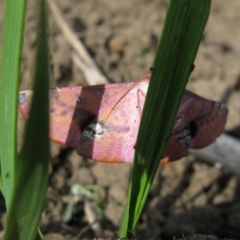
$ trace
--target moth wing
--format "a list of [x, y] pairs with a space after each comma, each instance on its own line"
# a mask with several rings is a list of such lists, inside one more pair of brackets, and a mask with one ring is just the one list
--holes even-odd
[[164, 163], [168, 163], [166, 162], [174, 161], [180, 159], [188, 154], [188, 150], [190, 146], [191, 137], [188, 128], [187, 129], [188, 124], [184, 115], [182, 116], [177, 118], [174, 123], [170, 138], [168, 140], [167, 144], [165, 148], [164, 155], [163, 159], [159, 162]]
[[196, 149], [204, 148], [214, 142], [219, 135], [224, 131], [224, 127], [227, 119], [228, 110], [225, 104], [206, 99], [186, 90], [185, 95], [184, 95], [179, 113], [181, 115], [184, 110], [186, 116], [190, 131], [191, 131], [191, 140], [190, 147]]
[[[133, 83], [127, 83], [123, 84], [112, 84], [89, 86], [82, 86], [58, 88], [50, 90], [50, 139], [53, 141], [66, 146], [78, 148], [80, 138], [84, 130], [99, 114], [107, 109], [121, 96], [121, 92], [123, 92]], [[19, 95], [19, 109], [25, 119], [28, 119], [31, 103], [32, 91], [22, 91]], [[39, 123], [39, 127], [41, 127], [41, 123]]]
[[134, 148], [139, 126], [142, 111], [148, 86], [148, 79], [145, 81], [139, 83], [133, 87], [120, 99], [113, 106], [113, 108], [102, 111], [99, 115], [85, 130], [81, 136], [78, 151], [79, 154], [98, 161], [109, 162], [132, 162], [134, 154]]
[[225, 104], [209, 100], [206, 99], [186, 90], [183, 96], [176, 118], [173, 128], [171, 136], [166, 147], [165, 152], [164, 158], [160, 163], [164, 163], [182, 158], [182, 157], [187, 155], [189, 148], [198, 149], [204, 148], [214, 142], [219, 135], [223, 132], [227, 117], [228, 110]]

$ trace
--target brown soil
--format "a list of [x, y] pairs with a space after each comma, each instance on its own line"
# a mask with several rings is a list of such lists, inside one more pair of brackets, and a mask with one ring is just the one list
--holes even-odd
[[[172, 239], [197, 234], [213, 235], [220, 238], [240, 239], [240, 179], [226, 169], [206, 164], [193, 156], [189, 156], [180, 161], [160, 167], [136, 232], [136, 239]], [[125, 204], [131, 166], [130, 164], [109, 164], [97, 163], [78, 156], [75, 149], [71, 149], [52, 144], [52, 158], [48, 192], [46, 198], [46, 204], [41, 223], [41, 229], [47, 239], [90, 239], [95, 237], [116, 238]], [[146, 0], [119, 1], [107, 0], [96, 1], [55, 0], [69, 25], [80, 38], [103, 73], [113, 82], [135, 81], [148, 71], [152, 64], [163, 23], [168, 1]], [[226, 102], [230, 109], [226, 130], [239, 137], [240, 104], [240, 47], [239, 14], [240, 4], [238, 0], [219, 0], [212, 3], [211, 13], [195, 63], [196, 66], [188, 85], [189, 89], [201, 95], [211, 99]], [[51, 25], [54, 69], [54, 81], [51, 86], [62, 86], [86, 84], [83, 75], [70, 59], [72, 51], [65, 38], [53, 20]], [[34, 46], [34, 29], [31, 23], [34, 16], [34, 5], [31, 5], [27, 23], [25, 46], [23, 61], [23, 75], [21, 89], [29, 89], [31, 80], [29, 71], [30, 53]], [[72, 189], [84, 184], [90, 184], [94, 189], [90, 198], [84, 198], [82, 194], [73, 196]], [[24, 121], [20, 117], [19, 124], [19, 149]], [[90, 216], [98, 216], [97, 223], [90, 225]], [[0, 0], [0, 25], [2, 22], [3, 0]], [[2, 219], [5, 218], [3, 202], [0, 207]], [[4, 228], [3, 219], [0, 229]]]

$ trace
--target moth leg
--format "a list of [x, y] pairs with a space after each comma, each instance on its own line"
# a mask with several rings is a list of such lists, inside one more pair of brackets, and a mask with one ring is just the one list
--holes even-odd
[[152, 72], [156, 70], [156, 68], [152, 67], [150, 69], [151, 73]]

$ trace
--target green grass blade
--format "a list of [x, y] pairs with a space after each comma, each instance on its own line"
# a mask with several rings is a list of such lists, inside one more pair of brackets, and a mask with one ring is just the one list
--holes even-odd
[[16, 139], [17, 131], [17, 102], [19, 85], [20, 69], [20, 64], [24, 24], [26, 0], [21, 0], [15, 1], [7, 0], [6, 2], [5, 15], [3, 29], [2, 47], [0, 77], [0, 153], [1, 175], [1, 192], [2, 190], [6, 203], [8, 209], [13, 191], [16, 178], [16, 167], [17, 137]]
[[34, 80], [34, 94], [32, 100], [32, 104], [28, 123], [26, 127], [25, 136], [23, 147], [19, 161], [19, 167], [16, 186], [7, 219], [5, 234], [4, 239], [7, 240], [22, 239], [26, 240], [31, 239], [41, 239], [41, 235], [38, 231], [38, 227], [44, 204], [45, 195], [48, 181], [48, 167], [50, 156], [49, 131], [49, 107], [48, 102], [49, 94], [48, 92], [49, 86], [48, 82], [49, 78], [49, 63], [47, 32], [47, 25], [45, 4], [45, 0], [40, 0], [38, 8], [39, 9], [38, 30], [38, 45], [36, 57]]
[[194, 61], [201, 38], [210, 10], [210, 0], [193, 1], [191, 0], [171, 0], [168, 10], [161, 39], [154, 63], [154, 70], [150, 82], [142, 117], [137, 141], [132, 175], [126, 207], [119, 235], [121, 237], [130, 237], [135, 230], [141, 213], [155, 175], [159, 165], [159, 161], [163, 155], [165, 145], [172, 128], [182, 95], [191, 72], [191, 66]]

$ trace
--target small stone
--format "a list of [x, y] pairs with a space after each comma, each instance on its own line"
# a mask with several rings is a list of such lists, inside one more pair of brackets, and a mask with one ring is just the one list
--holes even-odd
[[125, 48], [126, 43], [125, 43], [124, 39], [119, 37], [116, 37], [110, 40], [108, 45], [111, 51], [116, 52], [123, 52]]

